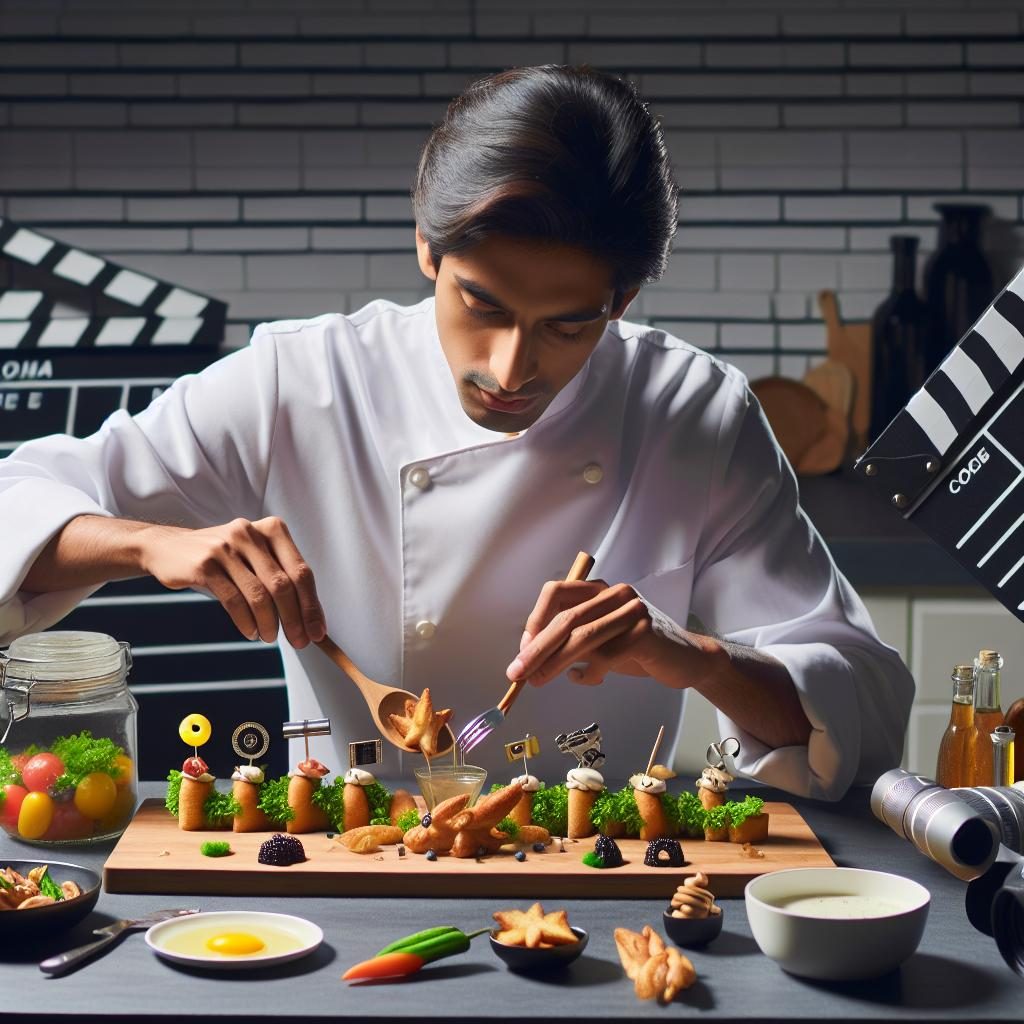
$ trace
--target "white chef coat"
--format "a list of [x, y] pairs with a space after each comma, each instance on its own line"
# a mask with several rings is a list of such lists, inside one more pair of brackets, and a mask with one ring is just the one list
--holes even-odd
[[[367, 675], [417, 692], [429, 685], [436, 707], [453, 707], [455, 727], [496, 703], [508, 684], [504, 674], [544, 580], [563, 577], [580, 548], [596, 555], [593, 578], [627, 583], [680, 625], [693, 613], [717, 634], [773, 655], [787, 667], [813, 729], [808, 745], [770, 750], [720, 714], [720, 733], [741, 739], [740, 771], [797, 793], [836, 799], [855, 779], [870, 780], [899, 761], [914, 683], [896, 653], [878, 640], [866, 611], [798, 505], [796, 481], [740, 371], [658, 329], [612, 321], [588, 362], [530, 429], [513, 438], [479, 427], [465, 415], [438, 339], [432, 298], [408, 308], [377, 300], [356, 313], [260, 325], [248, 347], [178, 381], [135, 418], [119, 410], [89, 439], [54, 436], [26, 443], [0, 464], [0, 640], [50, 627], [89, 591], [32, 595], [18, 589], [40, 549], [78, 513], [105, 514], [198, 527], [278, 514], [314, 570], [330, 633]], [[648, 679], [612, 675], [599, 687], [581, 687], [561, 678], [542, 688], [527, 687], [505, 726], [473, 754], [500, 781], [522, 769], [505, 761], [501, 744], [530, 732], [542, 742], [531, 772], [556, 783], [574, 763], [555, 748], [554, 735], [598, 721], [603, 731], [606, 775], [623, 777], [643, 768], [659, 725], [677, 731], [685, 695]], [[335, 771], [344, 771], [346, 742], [375, 735], [359, 694], [316, 647], [296, 651], [281, 641], [292, 719], [330, 717], [333, 735], [312, 742], [312, 750]], [[389, 747], [381, 775], [412, 772]]]

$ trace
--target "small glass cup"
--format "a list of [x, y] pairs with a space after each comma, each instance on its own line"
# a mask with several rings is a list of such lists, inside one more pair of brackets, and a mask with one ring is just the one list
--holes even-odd
[[422, 795], [429, 811], [433, 809], [436, 805], [452, 797], [468, 792], [470, 798], [467, 807], [475, 802], [481, 791], [487, 776], [486, 770], [477, 766], [448, 764], [436, 765], [425, 765], [416, 768], [414, 772]]

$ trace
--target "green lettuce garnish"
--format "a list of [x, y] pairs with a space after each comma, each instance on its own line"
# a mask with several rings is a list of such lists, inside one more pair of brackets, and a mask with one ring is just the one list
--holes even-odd
[[679, 833], [694, 838], [702, 837], [705, 825], [705, 812], [698, 795], [690, 791], [684, 791], [674, 798], [668, 795], [662, 799], [670, 820], [675, 824]]
[[51, 878], [48, 872], [48, 867], [45, 867], [38, 881], [39, 888], [42, 895], [51, 897], [56, 901], [63, 901], [65, 897], [60, 885]]
[[514, 839], [519, 833], [520, 829], [518, 824], [510, 817], [506, 817], [499, 822], [495, 827], [497, 831], [505, 833], [509, 839]]
[[756, 796], [748, 795], [743, 801], [731, 801], [725, 804], [729, 821], [732, 826], [739, 827], [749, 818], [761, 814], [764, 806], [764, 800]]
[[622, 823], [628, 836], [639, 836], [643, 822], [635, 801], [633, 787], [628, 785], [616, 792], [605, 790], [598, 795], [590, 814], [591, 821], [600, 832], [604, 832], [610, 823]]
[[229, 842], [225, 841], [204, 841], [200, 847], [200, 851], [203, 856], [212, 857], [221, 857], [229, 855], [232, 851]]
[[230, 823], [233, 818], [241, 813], [242, 809], [238, 802], [231, 793], [224, 793], [214, 790], [204, 802], [203, 807], [204, 816], [209, 824], [214, 827], [222, 827]]
[[260, 791], [257, 803], [259, 808], [265, 813], [270, 822], [280, 826], [292, 820], [296, 814], [288, 804], [288, 794], [289, 780], [287, 775], [277, 779], [265, 781], [260, 787]]
[[532, 811], [532, 822], [547, 829], [552, 836], [564, 836], [568, 829], [568, 789], [563, 783], [555, 786], [542, 788], [533, 794]]
[[54, 782], [55, 793], [78, 784], [86, 776], [95, 772], [102, 772], [116, 779], [121, 773], [121, 768], [115, 764], [116, 758], [124, 753], [123, 749], [108, 738], [94, 738], [88, 729], [82, 732], [59, 738], [52, 744], [50, 749], [53, 754], [60, 758], [64, 766], [64, 771]]
[[179, 808], [180, 792], [182, 781], [182, 773], [178, 770], [171, 770], [167, 776], [168, 786], [165, 801], [165, 806], [170, 813], [176, 818], [179, 814]]
[[422, 818], [416, 809], [410, 809], [400, 814], [396, 822], [397, 827], [401, 829], [404, 834], [412, 828], [420, 824]]
[[21, 784], [22, 781], [20, 773], [14, 764], [10, 754], [5, 747], [0, 747], [0, 787], [12, 784]]
[[604, 868], [604, 860], [595, 851], [588, 851], [583, 855], [582, 860], [583, 863], [588, 866], [601, 869]]
[[320, 809], [326, 815], [331, 826], [336, 832], [344, 832], [344, 817], [343, 794], [345, 784], [343, 778], [338, 776], [329, 785], [318, 781], [311, 797], [312, 804]]
[[392, 794], [378, 782], [375, 782], [363, 787], [369, 806], [371, 824], [391, 824], [390, 817], [390, 810], [392, 799]]
[[729, 813], [726, 805], [721, 805], [712, 808], [705, 811], [705, 822], [704, 826], [705, 830], [712, 830], [716, 831], [727, 827], [729, 823]]

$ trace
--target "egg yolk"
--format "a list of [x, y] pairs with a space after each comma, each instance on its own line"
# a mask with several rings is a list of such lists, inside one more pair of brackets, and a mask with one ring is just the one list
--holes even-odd
[[207, 948], [212, 952], [233, 956], [250, 955], [259, 952], [265, 948], [265, 943], [256, 936], [246, 933], [225, 933], [210, 938], [206, 943]]

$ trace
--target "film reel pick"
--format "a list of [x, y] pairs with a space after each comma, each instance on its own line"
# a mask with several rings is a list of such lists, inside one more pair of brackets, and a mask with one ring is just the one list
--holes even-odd
[[710, 743], [706, 751], [706, 762], [709, 768], [726, 769], [726, 757], [735, 758], [740, 753], [741, 745], [737, 737], [729, 737]]
[[310, 760], [309, 745], [309, 736], [331, 735], [331, 723], [329, 717], [319, 719], [304, 719], [299, 721], [285, 722], [282, 727], [283, 739], [303, 738], [305, 747], [305, 759]]
[[253, 721], [247, 721], [240, 724], [234, 731], [232, 735], [232, 748], [239, 758], [248, 760], [250, 768], [255, 759], [265, 756], [269, 749], [270, 741], [269, 731], [260, 723]]

